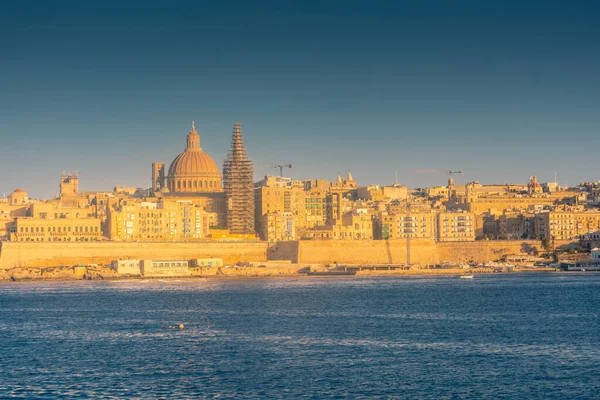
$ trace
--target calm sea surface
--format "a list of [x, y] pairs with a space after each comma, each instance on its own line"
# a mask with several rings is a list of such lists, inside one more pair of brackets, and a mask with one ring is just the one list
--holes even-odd
[[[574, 398], [600, 398], [600, 275], [590, 274], [481, 275], [469, 280], [452, 277], [428, 278], [304, 278], [237, 280], [139, 280], [106, 282], [30, 283], [0, 284], [0, 397], [43, 398], [313, 398]], [[185, 330], [162, 328], [184, 322]]]

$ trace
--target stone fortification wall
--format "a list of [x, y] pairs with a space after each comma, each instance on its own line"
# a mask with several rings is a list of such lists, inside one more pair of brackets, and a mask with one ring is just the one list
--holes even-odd
[[[507, 255], [529, 254], [535, 250], [542, 254], [544, 251], [539, 240], [513, 240], [509, 241], [482, 241], [455, 243], [436, 243], [438, 260], [441, 262], [447, 261], [452, 263], [459, 262], [483, 262], [497, 260]], [[555, 245], [558, 246], [569, 243], [567, 241], [556, 241]]]
[[239, 261], [266, 261], [268, 243], [125, 243], [108, 242], [104, 243], [82, 242], [75, 243], [53, 242], [1, 242], [0, 255], [0, 269], [4, 269], [16, 267], [41, 267], [64, 266], [80, 264], [109, 264], [112, 260], [120, 258], [166, 260], [189, 260], [195, 258], [222, 258], [225, 264], [233, 264]]
[[[406, 240], [392, 240], [386, 241], [380, 240], [338, 241], [326, 240], [328, 241], [299, 241], [298, 256], [298, 262], [309, 264], [330, 264], [336, 262], [340, 264], [406, 264]], [[411, 263], [433, 264], [437, 261], [436, 254], [435, 242], [428, 240], [411, 240]]]
[[282, 242], [272, 243], [269, 245], [268, 254], [268, 260], [274, 260], [272, 261], [283, 260], [289, 260], [293, 263], [298, 263], [300, 241], [283, 241]]
[[[232, 265], [239, 261], [258, 262], [269, 260], [290, 260], [294, 263], [307, 264], [329, 264], [335, 262], [342, 264], [406, 264], [406, 240], [376, 241], [372, 240], [356, 241], [328, 241], [294, 241], [275, 243], [121, 243], [51, 243], [3, 242], [0, 251], [0, 269], [19, 267], [39, 267], [70, 266], [78, 264], [109, 264], [111, 260], [121, 258], [167, 260], [188, 260], [196, 258], [222, 258], [225, 265]], [[430, 240], [411, 240], [411, 263], [423, 265], [435, 264], [445, 262], [456, 263], [473, 261], [480, 262], [496, 260], [507, 254], [524, 254], [534, 248], [541, 252], [540, 241], [488, 241], [440, 243]], [[555, 246], [568, 245], [568, 241], [556, 241]]]
[[[278, 247], [277, 256], [281, 259], [293, 259], [297, 262], [305, 264], [327, 264], [335, 262], [342, 264], [405, 264], [407, 251], [406, 240], [392, 240], [386, 241], [367, 240], [363, 241], [304, 241], [298, 242], [297, 254], [294, 253], [294, 246]], [[541, 250], [540, 241], [486, 241], [464, 242], [438, 242], [420, 239], [421, 240], [412, 240], [410, 245], [411, 263], [425, 265], [441, 263], [445, 261], [452, 263], [469, 262], [483, 262], [497, 260], [508, 254], [526, 254], [533, 249]], [[555, 246], [565, 245], [569, 241], [556, 241]]]

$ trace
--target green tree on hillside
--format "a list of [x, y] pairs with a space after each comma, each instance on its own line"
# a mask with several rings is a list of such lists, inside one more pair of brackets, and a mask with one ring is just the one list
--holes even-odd
[[551, 250], [552, 244], [551, 239], [546, 237], [541, 240], [541, 247], [545, 250], [547, 255], [549, 255]]

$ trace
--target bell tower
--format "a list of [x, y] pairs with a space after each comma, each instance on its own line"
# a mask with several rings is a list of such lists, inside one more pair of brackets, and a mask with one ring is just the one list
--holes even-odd
[[160, 162], [152, 162], [152, 191], [159, 191], [164, 188], [165, 180], [165, 176], [164, 163]]
[[60, 196], [76, 196], [79, 194], [78, 177], [77, 173], [72, 173], [68, 175], [64, 174], [61, 176], [60, 191]]

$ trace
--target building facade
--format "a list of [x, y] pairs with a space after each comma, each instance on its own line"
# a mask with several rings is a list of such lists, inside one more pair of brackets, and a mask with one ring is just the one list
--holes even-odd
[[101, 220], [98, 218], [44, 218], [16, 217], [14, 224], [14, 228], [10, 234], [10, 241], [43, 242], [67, 242], [98, 241], [105, 240], [101, 227]]
[[204, 241], [210, 239], [210, 227], [217, 223], [217, 214], [206, 212], [204, 207], [189, 200], [168, 199], [161, 199], [157, 202], [135, 202], [127, 203], [117, 208], [109, 210], [104, 228], [104, 234], [109, 240], [118, 241]]
[[557, 240], [570, 240], [583, 238], [600, 232], [600, 211], [569, 211], [558, 210], [554, 211], [547, 211], [536, 214], [534, 219], [535, 231], [536, 238], [553, 238]]
[[436, 241], [475, 241], [474, 216], [472, 213], [456, 213], [444, 212], [437, 214], [436, 218], [437, 222], [436, 231]]

